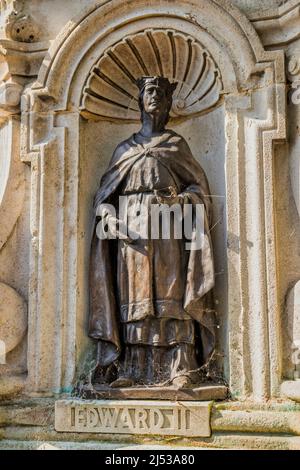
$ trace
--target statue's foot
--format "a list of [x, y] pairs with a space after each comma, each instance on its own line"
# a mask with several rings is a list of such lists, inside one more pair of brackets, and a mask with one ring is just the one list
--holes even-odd
[[110, 387], [115, 388], [123, 388], [132, 387], [134, 384], [133, 380], [132, 380], [128, 378], [123, 378], [121, 377], [117, 379], [110, 384]]
[[179, 389], [184, 388], [188, 388], [190, 387], [192, 383], [191, 379], [187, 376], [177, 376], [179, 377], [175, 377], [172, 381], [172, 385]]

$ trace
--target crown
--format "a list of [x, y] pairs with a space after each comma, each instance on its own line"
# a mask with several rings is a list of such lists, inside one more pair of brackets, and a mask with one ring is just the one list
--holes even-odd
[[176, 88], [178, 83], [177, 82], [171, 83], [168, 78], [160, 76], [143, 76], [136, 80], [136, 83], [141, 93], [147, 85], [152, 84], [160, 87], [165, 89], [169, 94], [173, 94]]

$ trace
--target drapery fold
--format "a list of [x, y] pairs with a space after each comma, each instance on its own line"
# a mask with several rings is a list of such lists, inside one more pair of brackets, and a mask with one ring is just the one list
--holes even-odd
[[[134, 135], [126, 141], [119, 145], [115, 151], [108, 169], [102, 179], [94, 201], [95, 214], [99, 204], [112, 202], [120, 193], [122, 183], [135, 163], [150, 149], [153, 156], [161, 161], [172, 175], [181, 196], [188, 204], [204, 204], [204, 235], [202, 248], [198, 250], [189, 250], [187, 269], [185, 275], [185, 286], [182, 307], [187, 314], [200, 325], [203, 360], [204, 364], [208, 361], [215, 347], [214, 314], [208, 303], [207, 295], [214, 286], [214, 277], [213, 254], [210, 235], [211, 201], [209, 187], [205, 173], [199, 164], [194, 158], [185, 140], [172, 131], [165, 131], [154, 145], [146, 149], [135, 141]], [[124, 346], [122, 339], [120, 315], [120, 306], [118, 305], [115, 278], [115, 258], [117, 251], [112, 249], [114, 241], [110, 240], [100, 240], [96, 234], [97, 217], [95, 216], [95, 224], [91, 249], [90, 274], [90, 309], [89, 336], [101, 342], [100, 365], [104, 367], [115, 361], [119, 356]], [[196, 236], [197, 227], [193, 220], [192, 238]]]

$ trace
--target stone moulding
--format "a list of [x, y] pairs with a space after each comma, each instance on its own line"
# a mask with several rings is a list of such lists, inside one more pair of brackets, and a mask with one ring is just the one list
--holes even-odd
[[271, 49], [279, 46], [281, 47], [286, 46], [297, 40], [300, 36], [299, 24], [300, 18], [300, 4], [299, 0], [291, 0], [286, 2], [278, 8], [268, 10], [267, 12], [259, 14], [250, 14], [249, 18], [260, 37], [264, 46]]
[[[281, 379], [281, 346], [280, 313], [277, 296], [276, 253], [274, 198], [273, 144], [282, 142], [286, 137], [286, 93], [284, 57], [281, 51], [266, 52], [251, 22], [227, 0], [189, 0], [171, 3], [166, 0], [133, 0], [126, 1], [113, 0], [98, 3], [94, 8], [70, 22], [53, 43], [42, 65], [36, 83], [24, 94], [22, 108], [22, 159], [31, 164], [32, 176], [31, 228], [32, 232], [29, 325], [28, 392], [51, 393], [70, 390], [81, 351], [79, 346], [86, 334], [84, 328], [86, 312], [80, 306], [80, 295], [84, 290], [78, 271], [78, 250], [82, 243], [78, 226], [78, 194], [80, 147], [79, 142], [81, 116], [82, 92], [93, 69], [105, 52], [126, 37], [134, 37], [142, 31], [155, 28], [167, 31], [172, 29], [180, 34], [190, 37], [208, 51], [222, 78], [225, 110], [227, 201], [228, 277], [228, 331], [225, 370], [233, 397], [249, 397], [258, 401], [279, 396]], [[235, 250], [232, 240], [238, 240], [239, 247]]]
[[48, 41], [33, 43], [26, 43], [5, 39], [0, 39], [0, 48], [1, 62], [6, 62], [7, 72], [11, 74], [22, 77], [34, 77], [38, 75], [42, 63], [49, 48], [49, 43]]

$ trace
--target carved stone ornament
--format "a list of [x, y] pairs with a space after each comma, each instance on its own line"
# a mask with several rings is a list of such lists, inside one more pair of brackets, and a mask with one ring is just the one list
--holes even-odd
[[20, 42], [30, 43], [39, 41], [41, 32], [40, 28], [31, 16], [25, 13], [26, 2], [23, 0], [13, 0], [9, 1], [3, 2], [0, 5], [0, 9], [3, 10], [3, 14], [6, 18], [5, 27], [5, 31], [6, 37], [15, 41]]
[[8, 37], [16, 41], [21, 42], [26, 42], [30, 43], [39, 41], [40, 34], [40, 30], [39, 28], [31, 17], [27, 15], [25, 15], [18, 18], [14, 21], [8, 24], [6, 29]]
[[27, 329], [27, 310], [25, 301], [14, 289], [4, 283], [0, 283], [0, 297], [1, 301], [0, 306], [0, 316], [1, 320], [0, 325], [0, 343], [5, 345], [5, 353], [12, 351], [21, 341]]
[[149, 29], [137, 34], [128, 36], [107, 50], [93, 68], [88, 78], [84, 91], [81, 108], [83, 114], [93, 115], [99, 118], [118, 120], [139, 121], [140, 117], [137, 89], [135, 85], [137, 78], [143, 75], [150, 76], [164, 76], [172, 82], [178, 82], [170, 115], [171, 118], [181, 118], [205, 112], [218, 103], [223, 87], [221, 74], [209, 52], [196, 40], [188, 35], [172, 30]]
[[291, 56], [287, 56], [287, 75], [288, 81], [292, 83], [292, 82], [299, 81], [300, 77], [300, 55], [298, 50], [297, 52], [292, 54]]

